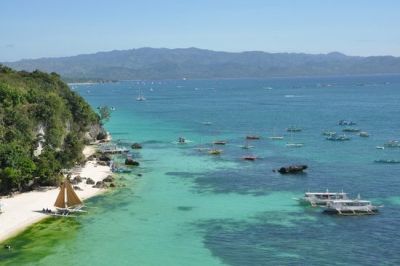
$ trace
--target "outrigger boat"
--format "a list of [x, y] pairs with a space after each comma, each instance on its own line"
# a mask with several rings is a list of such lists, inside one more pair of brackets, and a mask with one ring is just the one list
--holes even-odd
[[249, 140], [259, 140], [260, 138], [260, 136], [254, 135], [250, 135], [246, 136], [246, 139]]
[[330, 137], [329, 136], [337, 135], [336, 134], [336, 132], [332, 131], [325, 131], [321, 133], [323, 134], [322, 135]]
[[376, 163], [391, 164], [400, 164], [400, 160], [390, 159], [380, 159], [373, 161]]
[[282, 136], [270, 136], [269, 139], [274, 140], [282, 140], [285, 138]]
[[298, 199], [301, 203], [305, 204], [309, 204], [313, 207], [322, 206], [326, 206], [328, 202], [335, 200], [343, 200], [348, 199], [347, 194], [348, 193], [340, 192], [329, 192], [328, 190], [325, 192], [306, 192], [303, 198]]
[[346, 134], [340, 135], [333, 134], [335, 135], [331, 135], [327, 137], [326, 136], [326, 140], [335, 141], [347, 141], [351, 139], [351, 138], [345, 135]]
[[211, 155], [220, 155], [222, 152], [222, 150], [216, 149], [211, 149], [208, 153]]
[[338, 123], [339, 125], [344, 126], [349, 126], [356, 125], [356, 123], [352, 121], [342, 120], [341, 119]]
[[347, 127], [345, 128], [341, 131], [346, 132], [356, 133], [361, 131], [361, 130], [357, 128]]
[[303, 147], [305, 145], [302, 143], [288, 143], [287, 142], [286, 147], [290, 147], [295, 148]]
[[280, 173], [281, 174], [291, 174], [304, 173], [302, 172], [308, 168], [308, 166], [306, 165], [289, 165], [291, 166], [282, 167], [276, 170], [272, 170], [275, 172], [276, 171]]
[[361, 137], [369, 137], [369, 133], [364, 131], [360, 132], [358, 135]]
[[328, 202], [323, 212], [328, 214], [349, 215], [370, 215], [377, 214], [378, 212], [378, 206], [376, 206], [372, 205], [370, 201], [366, 200], [360, 200], [359, 198], [354, 200], [347, 199], [339, 200], [335, 200]]
[[49, 213], [53, 216], [70, 216], [71, 213], [84, 212], [82, 209], [84, 206], [83, 202], [80, 199], [75, 192], [71, 184], [68, 180], [66, 180], [61, 184], [60, 189], [60, 191], [54, 204], [56, 208], [56, 212], [54, 213]]
[[302, 131], [302, 128], [292, 127], [294, 126], [290, 127], [286, 129], [288, 133], [289, 132], [298, 132]]
[[258, 158], [256, 156], [252, 155], [245, 155], [247, 156], [243, 156], [242, 159], [245, 160], [250, 161], [254, 161]]
[[382, 146], [386, 147], [391, 148], [399, 148], [400, 146], [400, 142], [396, 140], [392, 140], [390, 141], [389, 141], [383, 144], [385, 145]]

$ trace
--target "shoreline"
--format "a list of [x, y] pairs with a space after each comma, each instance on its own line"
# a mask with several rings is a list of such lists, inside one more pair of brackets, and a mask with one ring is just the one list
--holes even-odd
[[[59, 187], [40, 187], [39, 189], [27, 192], [17, 194], [11, 197], [4, 197], [0, 198], [0, 202], [2, 206], [0, 216], [0, 243], [4, 242], [8, 239], [13, 237], [24, 231], [29, 226], [49, 217], [50, 216], [41, 212], [42, 208], [55, 209], [53, 205], [59, 192]], [[91, 160], [86, 162], [84, 166], [75, 168], [68, 170], [72, 173], [71, 178], [79, 175], [83, 178], [90, 178], [94, 180], [94, 182], [101, 181], [109, 175], [113, 175], [110, 166], [106, 166], [98, 165], [96, 160]], [[78, 196], [83, 200], [85, 200], [105, 192], [107, 191], [107, 189], [101, 188], [93, 188], [91, 184], [86, 184], [85, 180], [78, 184], [81, 190], [75, 190]], [[86, 145], [83, 151], [84, 156], [86, 158], [95, 153], [97, 145]]]

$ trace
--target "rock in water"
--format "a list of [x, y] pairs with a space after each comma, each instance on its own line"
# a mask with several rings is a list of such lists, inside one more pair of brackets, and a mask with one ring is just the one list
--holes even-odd
[[125, 161], [125, 165], [139, 166], [139, 162], [136, 161], [130, 158], [127, 158]]
[[134, 149], [142, 149], [142, 145], [138, 143], [135, 143], [131, 145], [131, 148]]

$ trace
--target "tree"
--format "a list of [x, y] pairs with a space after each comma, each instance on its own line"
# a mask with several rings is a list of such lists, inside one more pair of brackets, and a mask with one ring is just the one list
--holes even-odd
[[100, 116], [100, 119], [102, 123], [106, 122], [110, 119], [111, 115], [111, 109], [106, 105], [98, 107]]

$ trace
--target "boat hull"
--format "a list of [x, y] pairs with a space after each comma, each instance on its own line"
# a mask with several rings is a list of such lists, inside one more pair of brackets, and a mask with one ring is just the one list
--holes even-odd
[[351, 209], [340, 210], [329, 208], [328, 208], [324, 210], [323, 213], [331, 215], [353, 216], [368, 215], [374, 215], [378, 213], [380, 211], [376, 208], [366, 209], [357, 209], [359, 210]]

